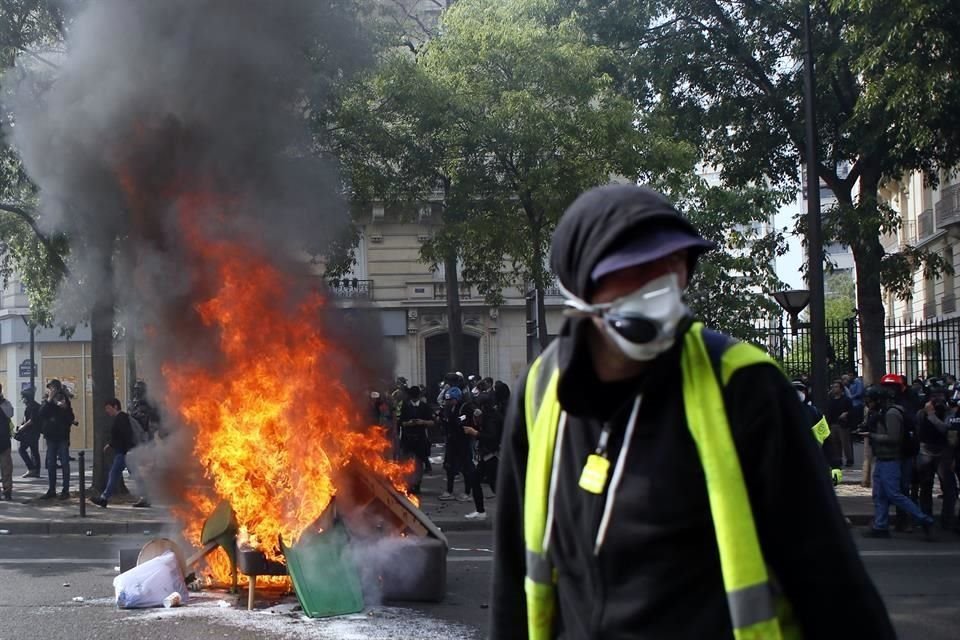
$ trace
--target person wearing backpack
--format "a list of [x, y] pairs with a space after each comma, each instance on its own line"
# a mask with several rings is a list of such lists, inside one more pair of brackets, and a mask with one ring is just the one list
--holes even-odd
[[889, 538], [889, 508], [892, 503], [919, 522], [929, 538], [934, 519], [923, 511], [903, 493], [900, 474], [903, 451], [905, 412], [902, 406], [896, 404], [896, 390], [889, 384], [884, 384], [879, 387], [870, 387], [865, 394], [868, 408], [877, 418], [870, 431], [863, 434], [870, 439], [875, 460], [873, 481], [875, 514], [872, 526], [863, 534], [868, 538]]
[[119, 399], [113, 398], [105, 402], [105, 411], [113, 420], [109, 442], [104, 448], [105, 453], [113, 452], [114, 458], [109, 472], [106, 486], [100, 496], [90, 498], [91, 502], [103, 508], [107, 507], [109, 500], [116, 488], [122, 480], [122, 472], [127, 466], [126, 456], [137, 444], [129, 416], [126, 412], [122, 411]]
[[[900, 489], [914, 504], [918, 504], [919, 486], [919, 478], [916, 468], [916, 461], [919, 450], [919, 440], [917, 422], [917, 417], [926, 396], [920, 396], [907, 386], [907, 377], [897, 374], [886, 374], [881, 378], [880, 387], [886, 391], [895, 405], [901, 408], [903, 415], [903, 422], [900, 443]], [[901, 507], [896, 506], [896, 531], [909, 532], [913, 530], [910, 514]]]

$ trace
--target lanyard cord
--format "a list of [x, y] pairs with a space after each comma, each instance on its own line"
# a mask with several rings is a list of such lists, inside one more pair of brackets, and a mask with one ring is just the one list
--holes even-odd
[[625, 434], [623, 444], [617, 458], [614, 473], [609, 486], [603, 514], [596, 539], [594, 551], [596, 557], [602, 548], [610, 521], [618, 487], [621, 481], [633, 434], [635, 429], [642, 397], [639, 393], [635, 400]]

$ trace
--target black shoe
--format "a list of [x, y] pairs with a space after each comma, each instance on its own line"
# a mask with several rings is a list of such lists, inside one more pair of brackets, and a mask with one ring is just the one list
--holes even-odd
[[108, 503], [107, 501], [101, 497], [90, 497], [90, 502], [102, 508], [106, 508]]
[[11, 490], [7, 490], [3, 492], [3, 498], [8, 501], [12, 501], [12, 492]]
[[38, 499], [43, 500], [48, 500], [53, 499], [57, 496], [56, 492], [51, 490], [47, 492]]
[[876, 529], [871, 527], [863, 531], [863, 536], [869, 538], [891, 538], [890, 530], [886, 529]]
[[69, 492], [63, 491], [58, 494], [58, 499], [63, 500], [69, 500], [70, 496]]
[[131, 506], [138, 508], [150, 508], [151, 504], [145, 498], [141, 498]]
[[933, 526], [935, 521], [932, 517], [927, 520], [921, 522], [921, 527], [924, 533], [925, 540], [930, 541], [935, 540], [933, 533]]

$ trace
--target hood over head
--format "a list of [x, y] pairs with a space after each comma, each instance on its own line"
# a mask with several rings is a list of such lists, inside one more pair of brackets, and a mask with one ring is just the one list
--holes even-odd
[[649, 188], [628, 184], [612, 184], [591, 189], [580, 195], [568, 208], [561, 219], [553, 236], [551, 251], [551, 266], [565, 288], [579, 298], [587, 300], [598, 277], [622, 268], [655, 260], [681, 249], [689, 250], [691, 273], [699, 255], [716, 245], [703, 239], [690, 222], [661, 194]]

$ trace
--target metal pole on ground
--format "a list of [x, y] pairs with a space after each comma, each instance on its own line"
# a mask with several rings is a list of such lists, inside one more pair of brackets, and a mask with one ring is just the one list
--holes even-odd
[[82, 450], [78, 452], [79, 477], [80, 517], [86, 517], [85, 480], [85, 451]]
[[804, 78], [806, 140], [805, 151], [807, 195], [808, 282], [810, 291], [810, 310], [812, 350], [811, 381], [814, 403], [821, 411], [825, 408], [827, 396], [827, 346], [825, 326], [825, 306], [823, 286], [823, 243], [821, 225], [821, 215], [816, 135], [814, 59], [811, 31], [810, 4], [809, 0], [803, 6]]

